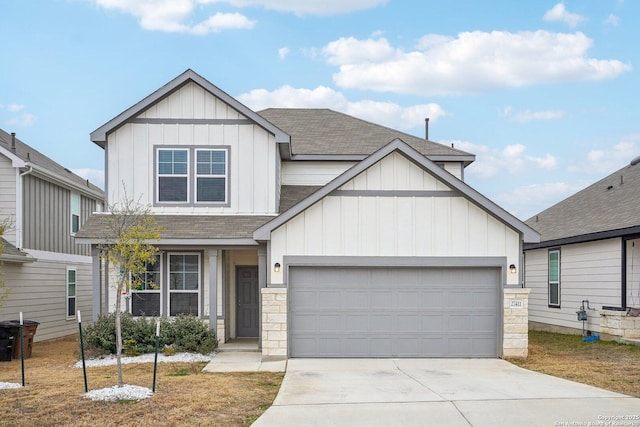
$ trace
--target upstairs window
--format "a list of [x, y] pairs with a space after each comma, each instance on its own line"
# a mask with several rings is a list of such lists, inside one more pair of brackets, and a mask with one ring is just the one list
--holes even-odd
[[71, 193], [70, 206], [71, 217], [70, 218], [70, 224], [71, 234], [75, 236], [75, 233], [79, 231], [80, 225], [81, 200], [80, 195], [76, 193]]
[[226, 192], [227, 171], [226, 150], [218, 150], [198, 149], [196, 152], [196, 202], [226, 202], [227, 197]]
[[158, 147], [156, 153], [156, 203], [160, 204], [192, 206], [211, 204], [219, 205], [228, 203], [229, 183], [229, 151], [228, 147], [214, 148], [207, 147], [173, 148]]
[[157, 159], [158, 163], [157, 168], [158, 173], [157, 190], [157, 200], [160, 202], [171, 202], [184, 203], [188, 202], [188, 150], [184, 149], [159, 149]]

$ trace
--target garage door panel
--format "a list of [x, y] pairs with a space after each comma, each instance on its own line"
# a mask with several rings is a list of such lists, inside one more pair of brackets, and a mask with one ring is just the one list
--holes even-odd
[[322, 267], [291, 267], [289, 271], [289, 341], [290, 357], [497, 357], [498, 351], [500, 269], [495, 268], [424, 268], [402, 267], [398, 268]]

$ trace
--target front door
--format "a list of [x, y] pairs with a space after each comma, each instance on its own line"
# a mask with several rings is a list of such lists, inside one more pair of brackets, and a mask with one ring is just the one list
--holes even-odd
[[236, 316], [237, 328], [236, 337], [258, 337], [259, 319], [259, 298], [258, 266], [238, 266], [236, 269], [236, 291], [237, 309]]

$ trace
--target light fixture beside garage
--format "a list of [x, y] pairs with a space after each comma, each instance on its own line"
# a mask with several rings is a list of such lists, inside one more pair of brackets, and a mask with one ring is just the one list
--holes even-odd
[[513, 264], [512, 263], [509, 267], [510, 273], [515, 274], [517, 270], [516, 271], [516, 266]]
[[274, 265], [274, 272], [279, 273], [277, 272], [281, 272], [280, 271], [281, 264], [277, 262]]

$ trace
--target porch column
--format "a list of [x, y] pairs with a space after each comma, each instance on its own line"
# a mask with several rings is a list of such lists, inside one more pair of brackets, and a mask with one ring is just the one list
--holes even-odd
[[102, 294], [101, 289], [100, 260], [98, 248], [94, 245], [91, 246], [92, 266], [92, 319], [94, 322], [97, 321], [98, 317], [101, 313], [101, 298]]
[[217, 332], [217, 267], [218, 251], [214, 249], [209, 249], [209, 280], [210, 292], [209, 309], [210, 313], [209, 316], [210, 328]]
[[261, 349], [262, 345], [262, 288], [265, 288], [267, 284], [267, 249], [265, 243], [261, 243], [258, 248], [258, 282], [260, 291], [259, 292], [259, 311], [258, 315], [259, 325], [259, 333], [258, 348]]

